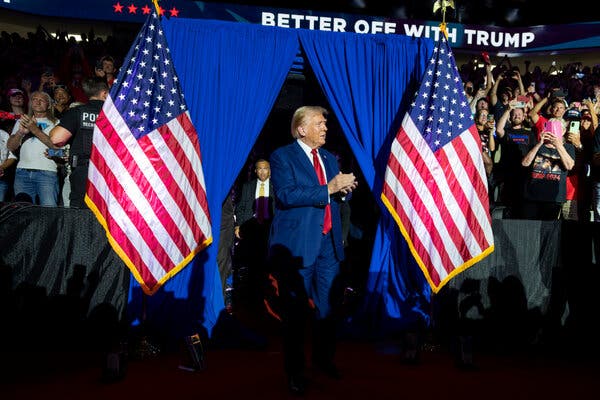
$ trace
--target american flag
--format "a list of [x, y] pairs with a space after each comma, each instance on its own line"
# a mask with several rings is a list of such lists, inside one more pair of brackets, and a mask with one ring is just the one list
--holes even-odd
[[454, 276], [485, 257], [492, 252], [494, 247], [488, 201], [487, 181], [483, 165], [481, 142], [467, 101], [450, 46], [445, 38], [441, 38], [435, 48], [422, 82], [393, 142], [386, 170], [381, 198], [398, 224], [412, 253], [435, 293]]
[[147, 294], [153, 294], [171, 277], [183, 268], [200, 251], [211, 243], [212, 237], [198, 137], [191, 120], [162, 29], [159, 18], [154, 14], [148, 17], [130, 50], [97, 119], [93, 139], [93, 145], [89, 167], [86, 202], [105, 229], [111, 245], [123, 260]]

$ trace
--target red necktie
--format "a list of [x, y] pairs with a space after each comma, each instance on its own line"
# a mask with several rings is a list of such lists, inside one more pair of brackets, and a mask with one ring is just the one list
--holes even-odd
[[[325, 177], [323, 170], [321, 166], [317, 151], [318, 150], [313, 148], [311, 152], [313, 156], [313, 165], [318, 178], [320, 184], [322, 185], [326, 184]], [[325, 213], [324, 220], [323, 229], [322, 233], [325, 234], [329, 232], [332, 226], [331, 213], [331, 209], [328, 203], [325, 208]]]

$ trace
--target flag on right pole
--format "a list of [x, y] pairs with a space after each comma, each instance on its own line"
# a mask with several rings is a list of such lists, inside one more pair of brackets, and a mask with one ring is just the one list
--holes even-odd
[[434, 292], [438, 292], [450, 279], [490, 254], [495, 249], [489, 207], [487, 180], [483, 164], [481, 143], [449, 43], [444, 35], [440, 35], [422, 82], [393, 142], [387, 165], [381, 198], [397, 223], [412, 253]]

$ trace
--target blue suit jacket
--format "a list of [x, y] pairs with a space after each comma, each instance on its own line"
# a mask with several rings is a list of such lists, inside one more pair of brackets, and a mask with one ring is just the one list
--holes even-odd
[[[288, 249], [293, 257], [300, 257], [304, 266], [314, 263], [319, 253], [322, 233], [325, 206], [328, 202], [328, 191], [326, 185], [320, 185], [315, 171], [311, 162], [298, 143], [294, 142], [278, 149], [270, 157], [271, 175], [275, 197], [275, 215], [271, 226], [270, 247], [281, 245]], [[331, 232], [335, 246], [337, 260], [341, 261], [344, 257], [342, 237], [340, 211], [336, 196], [332, 196], [331, 200], [332, 228]], [[328, 182], [339, 173], [339, 167], [335, 156], [324, 149], [319, 149]]]

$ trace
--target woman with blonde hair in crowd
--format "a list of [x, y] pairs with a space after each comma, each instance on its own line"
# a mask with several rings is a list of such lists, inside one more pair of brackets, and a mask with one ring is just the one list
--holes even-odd
[[49, 132], [58, 122], [53, 113], [52, 100], [47, 92], [37, 91], [31, 94], [29, 114], [23, 115], [15, 125], [7, 144], [8, 149], [13, 152], [19, 150], [19, 160], [16, 168], [14, 184], [14, 190], [15, 196], [25, 194], [35, 203], [46, 206], [57, 206], [59, 185], [56, 162], [47, 155], [48, 148], [54, 148], [49, 137]]

